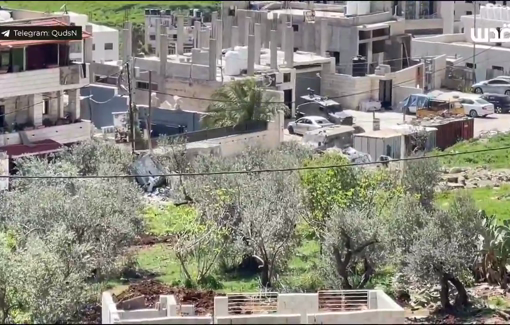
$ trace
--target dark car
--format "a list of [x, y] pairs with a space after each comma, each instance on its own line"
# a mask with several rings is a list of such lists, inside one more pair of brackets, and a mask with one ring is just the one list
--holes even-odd
[[481, 98], [485, 100], [494, 105], [495, 113], [508, 113], [510, 110], [510, 96], [501, 94], [492, 94], [488, 93], [481, 96]]

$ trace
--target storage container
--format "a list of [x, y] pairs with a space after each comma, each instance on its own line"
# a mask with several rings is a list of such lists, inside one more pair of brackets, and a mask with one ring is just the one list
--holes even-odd
[[443, 150], [454, 145], [458, 142], [471, 139], [474, 137], [474, 119], [470, 118], [462, 118], [460, 119], [455, 119], [431, 121], [420, 124], [423, 126], [433, 127], [437, 128], [436, 139], [436, 144], [437, 148]]

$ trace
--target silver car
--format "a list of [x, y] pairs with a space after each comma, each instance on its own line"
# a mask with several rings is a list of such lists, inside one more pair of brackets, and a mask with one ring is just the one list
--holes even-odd
[[472, 85], [472, 92], [479, 94], [488, 93], [494, 93], [501, 94], [510, 95], [510, 79], [497, 77], [499, 78], [490, 79], [490, 80], [480, 82]]
[[307, 116], [298, 119], [294, 122], [290, 122], [287, 127], [290, 134], [295, 134], [304, 135], [306, 132], [326, 127], [330, 127], [335, 125], [326, 119], [326, 118], [318, 116]]

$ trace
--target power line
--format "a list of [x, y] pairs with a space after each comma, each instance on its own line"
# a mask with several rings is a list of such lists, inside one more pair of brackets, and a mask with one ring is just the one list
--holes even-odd
[[[188, 99], [202, 100], [205, 101], [214, 102], [235, 103], [234, 101], [213, 99], [211, 98], [202, 98], [190, 96], [172, 94], [160, 91], [153, 90], [153, 94], [154, 93], [170, 96], [177, 96], [181, 98]], [[329, 99], [336, 99], [347, 98], [353, 96], [365, 94], [373, 92], [373, 90], [364, 91], [350, 94], [336, 96], [326, 97]], [[473, 56], [465, 58], [458, 62], [459, 63], [464, 62], [473, 58], [493, 48], [495, 46], [492, 46], [477, 53]], [[392, 85], [392, 89], [393, 89], [399, 86], [416, 80], [416, 78], [411, 79], [407, 80]], [[297, 102], [295, 101], [285, 102], [274, 102], [268, 101], [270, 102], [263, 102], [260, 104], [292, 104]], [[447, 70], [452, 67], [447, 66], [447, 67], [435, 71], [434, 74]], [[504, 60], [506, 61], [501, 62], [508, 62], [508, 60]]]
[[[273, 169], [246, 170], [240, 171], [223, 171], [215, 172], [193, 173], [152, 174], [140, 175], [97, 175], [75, 176], [35, 176], [13, 175], [0, 175], [0, 178], [19, 179], [96, 179], [125, 178], [148, 177], [154, 177], [197, 176], [231, 175], [236, 174], [268, 173], [279, 172], [289, 172], [307, 170], [325, 169], [351, 167], [374, 165], [383, 164], [379, 161], [375, 161], [373, 162], [358, 163], [337, 165], [319, 166], [308, 166], [291, 168]], [[405, 158], [393, 159], [389, 161], [390, 163], [404, 161], [413, 161], [446, 157], [483, 153], [504, 150], [509, 150], [510, 146], [495, 148], [485, 149], [463, 152], [448, 153], [432, 156], [409, 157]]]
[[[0, 114], [0, 117], [3, 116], [14, 114], [19, 113], [17, 112], [23, 111], [32, 107], [43, 104], [45, 101], [43, 100], [42, 102], [36, 103], [33, 104], [20, 109], [16, 109], [13, 111], [8, 113], [2, 114]], [[122, 70], [118, 72], [117, 72], [105, 77], [97, 79], [99, 80], [97, 81], [106, 79], [121, 73], [123, 71]], [[62, 96], [48, 96], [47, 95], [46, 100], [52, 99], [56, 99], [64, 96], [64, 94], [60, 95]], [[82, 89], [91, 85], [92, 84], [87, 84], [79, 88], [75, 89], [78, 90]], [[98, 104], [103, 104], [99, 102], [98, 102]], [[20, 96], [15, 96], [18, 97], [22, 97]]]

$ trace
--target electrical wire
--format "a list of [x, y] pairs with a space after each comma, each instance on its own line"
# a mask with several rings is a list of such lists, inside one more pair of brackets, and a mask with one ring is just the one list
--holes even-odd
[[[222, 100], [215, 99], [209, 98], [202, 98], [190, 96], [172, 94], [160, 91], [153, 90], [153, 93], [165, 95], [170, 96], [177, 96], [184, 99], [190, 99], [214, 102], [235, 103], [234, 101]], [[374, 92], [373, 90], [364, 91], [350, 94], [336, 96], [326, 97], [329, 99], [338, 99], [347, 98], [352, 96], [361, 95]], [[473, 58], [491, 49], [496, 46], [492, 46], [479, 52], [473, 56], [462, 59], [458, 63], [464, 62]], [[392, 90], [399, 86], [416, 80], [416, 78], [406, 80], [392, 85]], [[283, 102], [274, 102], [268, 101], [270, 102], [264, 102], [260, 104], [293, 104], [297, 101]], [[452, 67], [447, 67], [437, 70], [433, 73], [435, 74], [448, 69]], [[503, 62], [509, 62], [507, 60]]]
[[[2, 114], [0, 114], [0, 117], [12, 114], [15, 114], [21, 111], [23, 111], [36, 106], [42, 104], [46, 101], [42, 101], [38, 103], [37, 103], [18, 109], [14, 110], [14, 111]], [[116, 75], [121, 73], [123, 71], [120, 71], [105, 77], [97, 79], [100, 80], [105, 80], [108, 78], [114, 77]], [[48, 96], [47, 95], [46, 100], [53, 99], [57, 99], [62, 97], [64, 96], [63, 94], [59, 96]], [[76, 88], [76, 90], [79, 90], [86, 87], [88, 87], [92, 84], [87, 84], [79, 88]], [[107, 101], [107, 102], [113, 99], [113, 98]], [[102, 103], [98, 102], [96, 103], [100, 104]]]
[[[150, 177], [164, 177], [187, 176], [191, 177], [198, 176], [230, 175], [237, 174], [273, 173], [274, 172], [290, 172], [308, 170], [342, 168], [375, 165], [379, 165], [385, 163], [380, 161], [346, 164], [322, 166], [308, 166], [291, 168], [271, 169], [246, 170], [234, 171], [205, 172], [201, 173], [182, 173], [162, 174], [128, 175], [95, 175], [73, 176], [63, 176], [59, 175], [45, 176], [8, 175], [0, 175], [0, 178], [19, 179], [102, 179], [125, 178]], [[446, 157], [483, 153], [504, 150], [510, 150], [510, 146], [495, 148], [483, 149], [465, 152], [458, 152], [448, 153], [431, 156], [424, 156], [393, 159], [388, 162], [390, 163], [405, 161], [413, 161]]]

